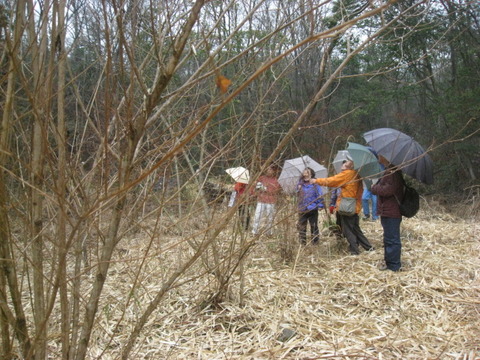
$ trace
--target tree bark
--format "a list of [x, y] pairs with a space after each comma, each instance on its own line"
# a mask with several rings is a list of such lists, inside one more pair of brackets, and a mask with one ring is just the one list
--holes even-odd
[[66, 259], [68, 250], [66, 241], [67, 233], [66, 227], [67, 223], [67, 209], [66, 199], [67, 193], [66, 189], [67, 163], [67, 146], [66, 133], [65, 110], [66, 63], [65, 42], [65, 14], [66, 0], [61, 0], [54, 3], [58, 9], [58, 20], [57, 31], [52, 34], [56, 40], [55, 51], [58, 57], [57, 104], [57, 130], [56, 134], [58, 151], [57, 196], [58, 215], [57, 234], [59, 258], [59, 264], [58, 273], [60, 292], [61, 321], [62, 359], [68, 360], [70, 352], [70, 309], [68, 297]]

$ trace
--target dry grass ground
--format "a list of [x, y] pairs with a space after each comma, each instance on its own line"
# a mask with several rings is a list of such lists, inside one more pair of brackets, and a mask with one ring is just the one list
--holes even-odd
[[[245, 267], [244, 306], [239, 306], [237, 281], [231, 286], [229, 299], [215, 306], [201, 305], [204, 298], [211, 290], [213, 275], [201, 276], [171, 291], [142, 333], [131, 359], [400, 359], [480, 359], [480, 225], [467, 207], [460, 216], [445, 212], [434, 199], [423, 204], [423, 210], [413, 219], [405, 219], [402, 224], [403, 258], [404, 271], [397, 273], [377, 270], [377, 264], [383, 260], [382, 230], [379, 222], [362, 222], [362, 228], [377, 250], [354, 257], [346, 254], [346, 240], [338, 240], [325, 229], [319, 246], [290, 247], [293, 256], [287, 264], [284, 260], [285, 243], [296, 244], [294, 227], [279, 226], [274, 237], [257, 239]], [[178, 249], [158, 249], [158, 261], [144, 261], [144, 270], [136, 289], [126, 288], [122, 284], [130, 284], [136, 267], [141, 263], [144, 246], [140, 233], [130, 242], [127, 254], [119, 254], [107, 286], [98, 325], [98, 336], [94, 337], [90, 354], [91, 358], [113, 359], [117, 357], [139, 314], [161, 285], [163, 277], [179, 259]], [[127, 294], [132, 296], [126, 301]]]

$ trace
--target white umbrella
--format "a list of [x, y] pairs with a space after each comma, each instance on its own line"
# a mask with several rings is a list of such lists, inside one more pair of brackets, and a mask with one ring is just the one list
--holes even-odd
[[282, 171], [278, 179], [278, 181], [286, 193], [293, 193], [296, 191], [296, 187], [302, 174], [306, 167], [308, 167], [314, 170], [316, 178], [322, 178], [327, 177], [328, 171], [325, 167], [309, 157], [310, 156], [306, 155], [301, 157], [288, 160], [285, 161]]
[[230, 168], [225, 170], [227, 174], [228, 174], [237, 182], [248, 184], [250, 179], [249, 178], [249, 170], [243, 167], [236, 167], [234, 168]]

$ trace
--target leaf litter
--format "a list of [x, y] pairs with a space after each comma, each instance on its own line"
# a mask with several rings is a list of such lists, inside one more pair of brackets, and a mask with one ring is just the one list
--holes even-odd
[[[244, 306], [239, 305], [239, 283], [235, 282], [231, 285], [227, 299], [215, 306], [200, 306], [201, 302], [213, 289], [213, 275], [196, 276], [200, 270], [196, 268], [189, 273], [192, 280], [171, 290], [144, 328], [131, 356], [144, 359], [427, 359], [480, 359], [480, 227], [475, 221], [443, 214], [434, 215], [420, 212], [416, 217], [401, 222], [403, 272], [378, 271], [377, 266], [383, 259], [381, 222], [361, 222], [362, 229], [377, 250], [350, 257], [346, 252], [346, 241], [335, 237], [324, 228], [320, 245], [295, 246], [294, 261], [284, 262], [278, 249], [287, 241], [296, 243], [295, 232], [288, 233], [280, 231], [272, 238], [258, 238], [245, 265]], [[173, 252], [169, 255], [160, 251], [158, 256], [149, 260], [134, 289], [131, 285], [144, 248], [140, 235], [130, 241], [127, 256], [111, 265], [115, 268], [105, 287], [106, 293], [90, 349], [90, 356], [105, 359], [117, 359], [140, 315], [162, 285], [163, 276], [180, 258]]]

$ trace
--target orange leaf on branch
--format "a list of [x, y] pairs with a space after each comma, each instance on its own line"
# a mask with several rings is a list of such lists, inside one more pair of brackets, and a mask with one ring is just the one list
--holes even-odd
[[222, 93], [226, 93], [228, 89], [228, 85], [229, 87], [231, 85], [231, 81], [229, 79], [222, 75], [218, 75], [216, 78], [216, 84]]

